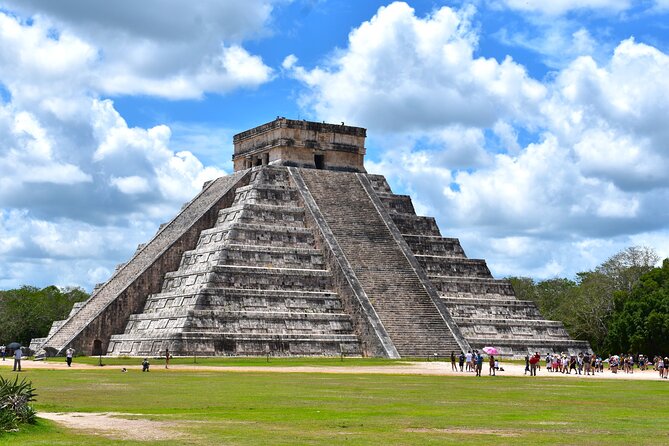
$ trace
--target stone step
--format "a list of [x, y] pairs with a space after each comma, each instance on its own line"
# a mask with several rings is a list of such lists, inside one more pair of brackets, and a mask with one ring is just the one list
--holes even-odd
[[179, 270], [192, 272], [210, 268], [214, 265], [230, 265], [266, 267], [304, 268], [315, 269], [325, 269], [322, 251], [310, 248], [299, 248], [280, 246], [267, 246], [232, 244], [227, 244], [222, 248], [216, 248], [207, 244], [204, 248], [185, 252], [180, 265]]
[[466, 258], [466, 256], [457, 238], [448, 238], [437, 236], [417, 235], [403, 234], [403, 237], [415, 255], [431, 255], [451, 257]]
[[242, 355], [303, 356], [315, 355], [320, 356], [338, 356], [343, 353], [357, 356], [361, 354], [360, 345], [356, 335], [348, 334], [299, 334], [265, 333], [256, 334], [250, 333], [229, 333], [197, 331], [191, 332], [167, 333], [139, 340], [132, 336], [118, 335], [112, 336], [108, 355], [146, 356], [163, 356], [166, 347], [173, 351], [178, 351], [183, 353], [194, 352], [201, 356]]
[[444, 300], [452, 315], [456, 318], [469, 318], [484, 319], [488, 318], [520, 320], [524, 320], [541, 319], [541, 315], [534, 302], [529, 301], [509, 300], [483, 299], [450, 299], [446, 298]]
[[511, 283], [507, 280], [480, 278], [463, 277], [459, 278], [429, 275], [430, 281], [442, 295], [450, 297], [484, 297], [487, 295], [494, 295], [507, 296], [507, 299], [511, 297], [515, 296]]
[[374, 190], [378, 193], [385, 193], [389, 194], [392, 193], [391, 189], [386, 179], [383, 175], [373, 174], [367, 174], [367, 178], [369, 179], [372, 186]]
[[[172, 292], [153, 294], [148, 297], [145, 311], [158, 310], [163, 308], [187, 306], [206, 306], [211, 305], [220, 306], [231, 302], [235, 305], [242, 305], [234, 302], [242, 302], [252, 307], [255, 306], [262, 307], [266, 304], [283, 301], [290, 307], [294, 301], [296, 306], [301, 302], [316, 301], [329, 302], [334, 301], [339, 303], [339, 298], [336, 292], [332, 291], [275, 290], [250, 289], [215, 287], [208, 283], [207, 286], [199, 290], [196, 294], [190, 293]], [[305, 308], [311, 305], [305, 304]]]
[[251, 172], [250, 184], [267, 184], [281, 186], [289, 186], [291, 182], [287, 169], [279, 167], [267, 166], [260, 169], [256, 169]]
[[233, 204], [234, 206], [243, 202], [249, 203], [268, 204], [278, 205], [299, 206], [299, 195], [297, 191], [294, 187], [277, 186], [266, 184], [250, 184], [250, 185], [238, 188], [236, 194]]
[[244, 311], [240, 312], [225, 312], [206, 310], [193, 310], [183, 309], [169, 316], [165, 315], [137, 314], [129, 318], [125, 333], [139, 335], [150, 334], [163, 329], [172, 330], [179, 329], [187, 331], [208, 331], [217, 330], [225, 333], [229, 332], [242, 333], [278, 333], [293, 334], [298, 333], [319, 334], [350, 334], [352, 330], [350, 317], [342, 313], [316, 313]]
[[485, 260], [460, 258], [456, 257], [449, 257], [429, 255], [416, 255], [415, 257], [428, 274], [449, 277], [464, 277], [493, 278], [487, 266]]
[[406, 195], [398, 195], [390, 193], [376, 192], [389, 213], [414, 214], [415, 216], [415, 210], [412, 203], [410, 196]]
[[440, 237], [441, 235], [435, 219], [432, 217], [419, 216], [414, 214], [402, 213], [391, 213], [390, 215], [393, 221], [402, 234]]
[[217, 227], [223, 227], [233, 222], [255, 224], [263, 224], [283, 226], [287, 226], [304, 227], [304, 208], [297, 206], [283, 206], [251, 203], [243, 202], [229, 208], [225, 208], [219, 211], [218, 218], [216, 224]]
[[276, 268], [265, 268], [239, 267], [226, 265], [213, 267], [209, 284], [220, 287], [280, 290], [286, 290], [290, 289], [306, 291], [323, 291], [331, 288], [331, 275], [329, 271], [322, 270]]
[[[233, 244], [258, 245], [269, 246], [281, 246], [303, 248], [313, 248], [315, 243], [313, 234], [311, 230], [306, 228], [301, 228], [280, 226], [257, 224], [234, 223], [226, 228], [213, 228], [202, 231], [196, 249], [213, 249], [226, 243]], [[211, 248], [206, 247], [211, 244]]]

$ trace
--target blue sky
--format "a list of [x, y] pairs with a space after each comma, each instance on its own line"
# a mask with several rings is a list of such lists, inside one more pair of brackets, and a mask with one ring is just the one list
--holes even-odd
[[669, 31], [669, 0], [553, 0], [354, 2], [317, 0], [163, 1], [0, 0], [0, 289], [23, 285], [91, 286], [108, 278], [116, 264], [124, 261], [211, 178], [231, 172], [232, 135], [280, 116], [345, 123], [368, 128], [367, 171], [386, 175], [396, 193], [410, 193], [420, 213], [437, 217], [443, 235], [459, 237], [469, 257], [486, 258], [495, 276], [521, 275], [539, 278], [571, 275], [592, 268], [628, 245], [646, 245], [669, 257]]

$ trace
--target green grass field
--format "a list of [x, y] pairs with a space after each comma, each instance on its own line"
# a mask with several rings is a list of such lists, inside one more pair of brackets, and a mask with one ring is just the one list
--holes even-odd
[[[669, 407], [666, 403], [669, 387], [666, 381], [634, 381], [586, 379], [490, 377], [454, 377], [296, 373], [202, 371], [179, 371], [156, 368], [146, 375], [134, 370], [126, 373], [111, 367], [92, 370], [28, 370], [22, 375], [33, 381], [39, 395], [35, 406], [38, 412], [119, 412], [135, 414], [139, 417], [168, 423], [175, 433], [175, 440], [150, 442], [125, 441], [61, 427], [54, 422], [42, 420], [39, 425], [26, 427], [19, 432], [0, 435], [0, 443], [25, 445], [118, 444], [237, 444], [246, 445], [277, 444], [293, 445], [300, 444], [478, 444], [490, 442], [496, 444], [657, 444], [669, 441]], [[297, 360], [312, 365], [331, 360]], [[275, 360], [283, 365], [293, 365], [290, 360]], [[3, 376], [12, 375], [5, 369], [0, 369]]]

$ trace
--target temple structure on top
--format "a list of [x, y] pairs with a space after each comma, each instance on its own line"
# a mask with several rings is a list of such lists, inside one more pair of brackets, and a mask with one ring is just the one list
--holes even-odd
[[586, 342], [571, 340], [561, 322], [544, 319], [533, 302], [517, 300], [510, 282], [493, 278], [484, 260], [467, 258], [458, 238], [442, 236], [434, 218], [416, 215], [410, 196], [394, 194], [384, 176], [365, 173], [364, 164], [366, 130], [362, 128], [280, 118], [234, 136], [234, 173], [210, 182], [146, 243], [140, 245], [127, 263], [120, 264], [107, 282], [97, 285], [88, 301], [75, 305], [67, 320], [55, 322], [47, 338], [33, 340], [31, 348], [46, 355], [61, 355], [70, 345], [80, 353], [137, 356], [163, 355], [167, 348], [173, 355], [358, 355], [396, 358], [441, 355], [494, 345], [504, 356], [521, 357], [533, 352], [584, 352], [590, 348]]
[[364, 163], [366, 129], [349, 126], [288, 119], [279, 116], [276, 120], [235, 135], [233, 140], [234, 146], [233, 162], [235, 171], [267, 165], [322, 169], [352, 172], [365, 172]]

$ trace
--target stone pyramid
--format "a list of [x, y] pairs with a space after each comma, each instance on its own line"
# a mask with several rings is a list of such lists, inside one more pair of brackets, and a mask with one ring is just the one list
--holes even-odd
[[61, 354], [69, 345], [86, 354], [130, 355], [141, 356], [164, 354], [166, 348], [174, 355], [364, 355], [394, 358], [443, 355], [490, 345], [498, 348], [505, 355], [518, 357], [534, 351], [589, 351], [588, 343], [571, 340], [560, 322], [544, 320], [532, 302], [517, 300], [509, 281], [494, 279], [483, 260], [468, 259], [456, 238], [443, 238], [433, 218], [417, 216], [409, 196], [393, 194], [384, 176], [367, 174], [363, 167], [365, 128], [278, 119], [235, 136], [234, 174], [213, 181], [137, 252], [64, 321], [56, 322], [47, 338], [33, 340], [32, 347], [46, 355]]

